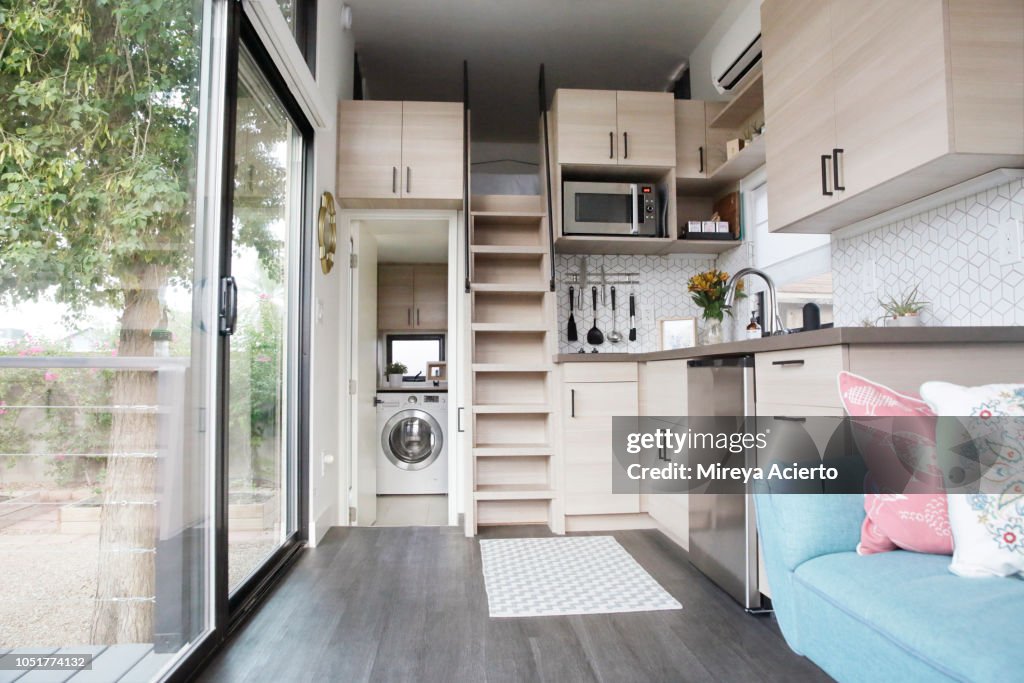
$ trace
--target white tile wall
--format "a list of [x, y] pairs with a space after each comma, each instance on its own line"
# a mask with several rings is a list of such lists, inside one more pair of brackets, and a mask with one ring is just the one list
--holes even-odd
[[832, 261], [835, 296], [835, 320], [837, 326], [856, 326], [866, 319], [874, 321], [883, 314], [877, 299], [899, 294], [919, 284], [921, 297], [931, 303], [922, 314], [924, 324], [948, 326], [1024, 325], [1024, 264], [1004, 265], [998, 261], [996, 243], [998, 227], [1008, 221], [1024, 219], [1024, 181], [1016, 180], [987, 191], [849, 239], [834, 239], [832, 243]]

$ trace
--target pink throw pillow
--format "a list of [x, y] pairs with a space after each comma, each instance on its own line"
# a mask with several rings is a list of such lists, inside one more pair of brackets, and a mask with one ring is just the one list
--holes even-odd
[[866, 555], [901, 549], [921, 553], [953, 555], [953, 543], [946, 498], [945, 494], [866, 494], [865, 499], [866, 516], [861, 529], [861, 538], [857, 548], [858, 555]]
[[854, 436], [872, 471], [887, 473], [884, 479], [893, 480], [905, 475], [906, 485], [901, 492], [869, 493], [865, 495], [865, 517], [857, 552], [864, 555], [901, 549], [923, 553], [952, 554], [952, 539], [945, 493], [934, 489], [941, 484], [941, 472], [935, 463], [935, 414], [924, 400], [908, 396], [844, 370], [838, 377], [840, 396], [846, 410], [853, 417], [879, 418], [854, 422]]

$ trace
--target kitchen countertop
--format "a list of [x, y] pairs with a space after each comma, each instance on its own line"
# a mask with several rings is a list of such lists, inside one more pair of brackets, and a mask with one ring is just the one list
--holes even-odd
[[984, 326], [980, 327], [921, 327], [913, 328], [849, 327], [833, 328], [769, 337], [673, 350], [641, 353], [615, 353], [611, 352], [558, 354], [554, 358], [554, 363], [577, 362], [607, 362], [671, 360], [756, 353], [837, 345], [956, 344], [977, 343], [984, 344], [1007, 343], [1024, 343], [1024, 326]]

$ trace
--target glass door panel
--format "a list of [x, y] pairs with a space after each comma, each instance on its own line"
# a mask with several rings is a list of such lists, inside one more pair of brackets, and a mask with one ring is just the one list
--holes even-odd
[[250, 53], [243, 48], [239, 59], [237, 107], [235, 129], [231, 272], [237, 286], [237, 325], [229, 341], [227, 430], [228, 498], [228, 584], [232, 593], [295, 532], [295, 420], [297, 361], [299, 243], [296, 238], [301, 218], [303, 154], [302, 136]]

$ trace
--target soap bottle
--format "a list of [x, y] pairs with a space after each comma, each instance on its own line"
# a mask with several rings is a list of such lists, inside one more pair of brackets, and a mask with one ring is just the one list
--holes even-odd
[[746, 328], [746, 339], [760, 339], [762, 336], [762, 331], [760, 326], [757, 321], [757, 317], [756, 312], [751, 314], [751, 319]]

